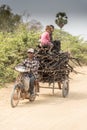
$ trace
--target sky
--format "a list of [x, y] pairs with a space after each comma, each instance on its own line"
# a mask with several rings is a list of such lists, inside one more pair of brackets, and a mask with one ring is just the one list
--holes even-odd
[[13, 12], [19, 14], [23, 14], [24, 12], [30, 15], [29, 19], [34, 19], [41, 22], [44, 27], [47, 25], [53, 24], [57, 29], [59, 27], [55, 24], [56, 14], [59, 12], [65, 12], [68, 17], [68, 24], [63, 27], [63, 30], [75, 36], [79, 36], [84, 38], [84, 40], [87, 40], [87, 0], [0, 0], [0, 7], [3, 4], [9, 5]]

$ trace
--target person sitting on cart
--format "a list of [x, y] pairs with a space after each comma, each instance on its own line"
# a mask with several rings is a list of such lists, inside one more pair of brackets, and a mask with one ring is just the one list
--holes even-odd
[[33, 48], [29, 48], [27, 52], [28, 54], [28, 58], [23, 61], [22, 64], [23, 65], [27, 68], [25, 69], [30, 69], [29, 75], [30, 81], [29, 92], [32, 96], [33, 95], [33, 91], [35, 83], [38, 84], [38, 80], [39, 76], [38, 75], [39, 61], [35, 58], [34, 53], [34, 49]]
[[50, 35], [50, 41], [53, 42], [53, 38], [54, 26], [52, 25], [50, 25], [51, 30]]
[[54, 26], [52, 25], [50, 25], [51, 31], [50, 36], [50, 40], [52, 44], [53, 42], [53, 46], [52, 50], [55, 50], [59, 52], [61, 49], [61, 44], [60, 40], [56, 39], [58, 40], [53, 40], [53, 38]]
[[40, 46], [43, 47], [48, 47], [50, 52], [51, 52], [52, 47], [53, 49], [53, 43], [52, 45], [50, 38], [51, 28], [48, 24], [45, 29], [45, 33], [44, 31], [41, 36], [39, 41], [41, 42]]

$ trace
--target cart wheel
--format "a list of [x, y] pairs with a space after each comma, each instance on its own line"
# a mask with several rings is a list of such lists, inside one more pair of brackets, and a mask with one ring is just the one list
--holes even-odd
[[18, 105], [20, 97], [20, 93], [21, 91], [18, 85], [15, 85], [12, 92], [11, 97], [11, 105], [12, 107], [16, 107]]
[[68, 79], [67, 79], [63, 81], [62, 92], [62, 96], [65, 97], [68, 95], [69, 91], [69, 83]]

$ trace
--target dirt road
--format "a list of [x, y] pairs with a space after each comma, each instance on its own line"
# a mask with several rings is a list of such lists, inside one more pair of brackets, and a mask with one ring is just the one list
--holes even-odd
[[6, 88], [0, 89], [0, 130], [87, 130], [87, 67], [81, 67], [83, 68], [78, 68], [77, 71], [78, 71], [85, 74], [72, 74], [72, 78], [70, 81], [70, 89], [69, 96], [66, 98], [64, 98], [63, 99], [61, 90], [55, 90], [55, 94], [53, 97], [52, 92], [52, 90], [46, 89], [40, 89], [40, 93], [39, 95], [33, 103], [29, 102], [26, 100], [18, 105], [16, 108], [11, 108], [10, 103], [10, 96], [13, 84], [12, 86], [12, 84]]

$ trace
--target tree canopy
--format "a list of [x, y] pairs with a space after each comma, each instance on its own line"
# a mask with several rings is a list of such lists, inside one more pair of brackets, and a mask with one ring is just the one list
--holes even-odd
[[17, 14], [12, 13], [12, 12], [11, 8], [7, 5], [3, 4], [5, 5], [1, 5], [0, 8], [0, 31], [3, 32], [12, 32], [16, 29], [14, 28], [17, 28], [18, 25], [21, 21], [21, 16]]
[[67, 17], [65, 12], [60, 12], [56, 14], [56, 18], [55, 23], [61, 28], [63, 28], [64, 25], [68, 23], [68, 17]]

